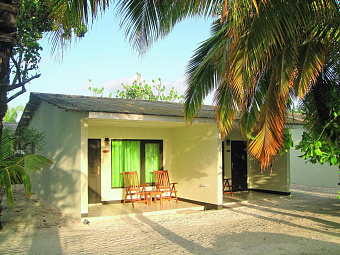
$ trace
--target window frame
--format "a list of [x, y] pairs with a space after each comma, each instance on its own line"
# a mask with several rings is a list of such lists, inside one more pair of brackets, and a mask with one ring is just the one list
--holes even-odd
[[111, 165], [110, 169], [111, 173], [110, 183], [111, 189], [119, 189], [124, 188], [124, 186], [120, 187], [112, 187], [112, 181], [113, 175], [112, 164], [113, 166], [112, 159], [112, 142], [115, 141], [139, 141], [140, 143], [140, 168], [141, 166], [140, 173], [140, 184], [149, 184], [153, 185], [153, 183], [145, 183], [145, 144], [149, 143], [158, 144], [159, 144], [160, 152], [160, 165], [159, 170], [163, 170], [164, 168], [164, 162], [163, 155], [164, 157], [163, 146], [163, 140], [155, 139], [156, 140], [146, 139], [109, 139], [111, 140], [110, 144], [111, 156]]

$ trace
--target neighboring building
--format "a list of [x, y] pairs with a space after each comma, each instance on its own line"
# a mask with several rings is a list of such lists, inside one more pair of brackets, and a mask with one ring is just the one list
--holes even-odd
[[[317, 164], [313, 164], [299, 157], [303, 153], [299, 150], [295, 150], [293, 147], [290, 152], [291, 184], [298, 184], [310, 186], [323, 187], [331, 187], [335, 188], [338, 187], [339, 179], [339, 171], [338, 166], [330, 166], [328, 162], [322, 165], [318, 163]], [[302, 125], [293, 125], [291, 130], [292, 138], [294, 143], [294, 147], [301, 141], [304, 130]]]
[[14, 122], [3, 122], [3, 129], [8, 129], [12, 131], [12, 132], [16, 132], [15, 131], [18, 125], [18, 123]]
[[245, 143], [236, 127], [223, 143], [215, 119], [215, 110], [213, 106], [203, 106], [192, 123], [188, 125], [183, 119], [183, 104], [107, 98], [35, 93], [31, 94], [19, 124], [19, 128], [33, 128], [46, 134], [46, 148], [39, 153], [51, 159], [54, 163], [50, 168], [34, 176], [33, 189], [40, 197], [56, 205], [65, 212], [75, 217], [87, 216], [88, 204], [104, 202], [121, 201], [124, 197], [120, 170], [139, 170], [141, 182], [153, 182], [153, 170], [164, 169], [168, 170], [172, 181], [178, 182], [177, 188], [179, 197], [184, 200], [203, 203], [207, 208], [221, 208], [223, 204], [222, 176], [233, 178], [233, 185], [235, 190], [257, 189], [288, 194], [290, 193], [290, 167], [289, 154], [282, 156], [274, 162], [272, 176], [269, 171], [260, 173], [258, 164], [248, 158], [245, 149]]

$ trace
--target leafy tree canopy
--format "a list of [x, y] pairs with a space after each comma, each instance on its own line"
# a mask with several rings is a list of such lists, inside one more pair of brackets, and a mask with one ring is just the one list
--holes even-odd
[[302, 114], [304, 115], [304, 125], [306, 132], [303, 132], [302, 141], [295, 147], [303, 152], [302, 157], [312, 163], [319, 163], [323, 164], [327, 162], [331, 165], [340, 165], [340, 85], [340, 66], [339, 62], [333, 62], [333, 65], [328, 64], [318, 79], [317, 84], [306, 96], [301, 107]]
[[[117, 90], [115, 98], [129, 99], [144, 100], [155, 101], [176, 102], [183, 103], [184, 95], [179, 95], [177, 91], [176, 92], [173, 86], [169, 93], [170, 94], [165, 94], [165, 86], [161, 82], [161, 78], [158, 78], [157, 82], [154, 80], [151, 81], [151, 85], [148, 84], [144, 78], [143, 80], [141, 74], [137, 73], [137, 77], [132, 83], [131, 85], [122, 83], [123, 90]], [[103, 96], [104, 88], [99, 89], [92, 86], [87, 88], [92, 92], [93, 96]], [[110, 93], [108, 97], [112, 97], [112, 93]]]

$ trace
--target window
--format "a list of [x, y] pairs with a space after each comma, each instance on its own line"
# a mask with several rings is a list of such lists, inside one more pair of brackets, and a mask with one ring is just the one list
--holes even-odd
[[162, 141], [156, 140], [112, 140], [112, 184], [112, 188], [122, 187], [124, 186], [123, 179], [123, 172], [128, 171], [138, 171], [139, 179], [141, 183], [150, 183], [154, 182], [153, 171], [162, 169], [163, 163], [163, 145]]

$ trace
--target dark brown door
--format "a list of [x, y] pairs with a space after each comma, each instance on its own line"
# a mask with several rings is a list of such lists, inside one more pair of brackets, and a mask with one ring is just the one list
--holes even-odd
[[101, 201], [101, 140], [99, 139], [89, 139], [88, 142], [88, 202], [89, 204], [96, 203], [100, 203]]
[[239, 191], [243, 191], [248, 189], [247, 184], [247, 159], [246, 146], [245, 142], [241, 141], [231, 141], [231, 156], [232, 170], [231, 168], [232, 176], [232, 191], [234, 192]]

